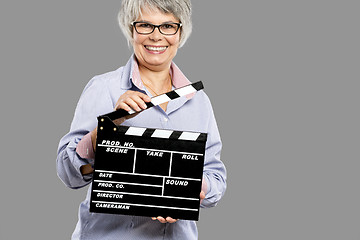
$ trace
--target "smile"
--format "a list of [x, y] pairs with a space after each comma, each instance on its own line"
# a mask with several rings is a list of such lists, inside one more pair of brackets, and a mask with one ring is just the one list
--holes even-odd
[[145, 45], [145, 48], [150, 51], [157, 52], [162, 52], [166, 50], [167, 49], [166, 45], [165, 47], [161, 47], [151, 46]]

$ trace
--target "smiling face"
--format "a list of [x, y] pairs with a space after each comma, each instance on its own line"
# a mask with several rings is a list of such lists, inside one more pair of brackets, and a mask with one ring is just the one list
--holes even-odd
[[[160, 33], [158, 28], [156, 28], [152, 33], [147, 35], [143, 35], [138, 33], [133, 28], [133, 47], [135, 55], [139, 63], [139, 66], [142, 66], [154, 71], [161, 71], [169, 68], [172, 60], [175, 56], [177, 52], [179, 46], [180, 36], [180, 30], [174, 35], [164, 35]], [[142, 15], [135, 21], [147, 22], [155, 25], [159, 25], [165, 23], [177, 23], [180, 21], [172, 14], [163, 13], [158, 10], [143, 10]]]

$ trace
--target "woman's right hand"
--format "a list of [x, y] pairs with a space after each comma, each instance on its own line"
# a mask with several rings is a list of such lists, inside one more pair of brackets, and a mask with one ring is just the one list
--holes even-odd
[[[120, 96], [115, 106], [114, 110], [124, 109], [124, 110], [128, 112], [132, 110], [132, 109], [138, 112], [147, 108], [146, 102], [150, 102], [151, 98], [147, 95], [141, 92], [128, 90], [123, 94]], [[91, 133], [91, 135], [94, 153], [96, 150], [96, 144], [97, 128], [95, 128]], [[132, 114], [122, 118], [114, 120], [114, 124], [118, 125], [122, 124], [125, 120], [133, 117], [137, 115], [138, 114]]]
[[128, 90], [124, 94], [120, 96], [115, 106], [115, 110], [124, 109], [125, 111], [129, 111], [134, 110], [138, 112], [147, 108], [146, 102], [150, 102], [151, 98], [147, 95], [141, 92]]
[[[150, 102], [151, 98], [147, 95], [141, 92], [128, 90], [123, 94], [120, 96], [116, 104], [114, 109], [116, 110], [123, 109], [128, 112], [132, 110], [132, 109], [138, 112], [147, 108], [146, 102]], [[96, 151], [96, 143], [97, 131], [97, 127], [91, 132], [91, 136], [92, 144], [94, 152]], [[88, 174], [93, 172], [92, 165], [88, 164], [81, 167], [81, 172], [84, 176], [84, 174]], [[127, 119], [131, 118], [137, 115], [138, 114], [132, 114], [116, 120], [113, 120], [115, 124], [119, 125], [122, 123]]]
[[120, 118], [113, 121], [116, 125], [120, 125], [126, 120], [134, 117], [141, 111], [147, 108], [146, 102], [150, 102], [151, 98], [147, 95], [137, 91], [133, 91], [129, 90], [124, 93], [124, 94], [120, 96], [115, 106], [114, 110], [117, 110], [122, 109], [128, 112], [134, 109], [137, 113], [125, 116], [125, 117]]

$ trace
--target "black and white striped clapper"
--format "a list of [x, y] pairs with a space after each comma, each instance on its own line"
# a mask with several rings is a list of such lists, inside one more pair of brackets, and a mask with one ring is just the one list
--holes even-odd
[[[90, 212], [155, 217], [159, 216], [190, 220], [199, 220], [199, 196], [201, 189], [205, 147], [207, 137], [206, 133], [135, 127], [116, 125], [113, 121], [119, 116], [112, 113], [98, 117], [98, 125], [97, 144], [91, 195]], [[165, 95], [155, 101], [150, 102], [154, 105], [197, 91], [198, 85], [190, 85], [195, 90], [187, 91], [177, 89]]]
[[[146, 103], [147, 107], [147, 109], [175, 99], [181, 97], [194, 93], [204, 88], [203, 84], [200, 80], [198, 82], [176, 89], [167, 93], [162, 94], [151, 98], [151, 102]], [[134, 109], [128, 112], [122, 109], [103, 115], [113, 120], [121, 118], [131, 114], [135, 113]]]

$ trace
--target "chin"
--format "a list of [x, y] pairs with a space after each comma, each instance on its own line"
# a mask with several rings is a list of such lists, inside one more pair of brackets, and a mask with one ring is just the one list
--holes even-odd
[[159, 66], [167, 65], [171, 63], [172, 59], [168, 58], [165, 59], [164, 57], [154, 56], [150, 57], [144, 58], [145, 62], [149, 65], [156, 66], [161, 67]]

